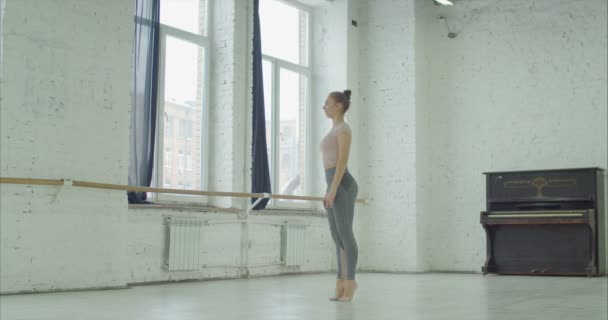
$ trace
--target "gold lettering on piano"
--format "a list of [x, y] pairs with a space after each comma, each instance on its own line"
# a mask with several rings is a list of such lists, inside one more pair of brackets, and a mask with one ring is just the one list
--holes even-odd
[[504, 182], [504, 188], [536, 188], [536, 197], [543, 197], [543, 189], [549, 187], [565, 187], [578, 185], [576, 179], [547, 179], [543, 177], [537, 177], [530, 180], [516, 180], [508, 181]]

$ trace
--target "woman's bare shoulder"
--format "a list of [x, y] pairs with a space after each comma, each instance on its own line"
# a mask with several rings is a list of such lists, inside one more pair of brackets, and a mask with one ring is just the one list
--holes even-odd
[[343, 125], [336, 130], [336, 134], [339, 135], [343, 133], [350, 135], [352, 135], [352, 131], [348, 123], [345, 122]]

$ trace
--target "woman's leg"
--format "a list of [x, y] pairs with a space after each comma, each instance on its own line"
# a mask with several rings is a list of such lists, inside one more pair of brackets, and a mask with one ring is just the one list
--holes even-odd
[[[346, 276], [346, 269], [345, 256], [343, 253], [337, 231], [335, 217], [335, 212], [332, 208], [328, 208], [327, 211], [331, 235], [334, 241], [336, 247], [337, 267], [337, 278], [336, 283], [335, 296], [329, 299], [333, 301], [339, 300], [344, 294], [343, 280]], [[341, 257], [344, 256], [344, 258]]]
[[327, 211], [329, 226], [331, 235], [336, 247], [337, 267], [337, 278], [340, 279], [347, 277], [345, 273], [343, 275], [342, 270], [345, 266], [342, 265], [343, 260], [341, 257], [341, 251], [342, 245], [339, 237], [336, 223], [335, 212], [334, 208], [328, 208]]
[[355, 275], [358, 258], [358, 247], [355, 239], [353, 230], [354, 208], [356, 198], [358, 191], [358, 187], [355, 181], [346, 189], [342, 188], [339, 197], [337, 194], [334, 206], [334, 213], [338, 237], [342, 245], [346, 263], [346, 279], [343, 284], [344, 290], [344, 295], [338, 300], [345, 301], [350, 301], [352, 298], [357, 285], [355, 281]]
[[338, 237], [346, 256], [346, 279], [350, 280], [354, 280], [358, 258], [358, 247], [355, 239], [353, 230], [354, 208], [356, 198], [358, 190], [356, 183], [353, 183], [347, 190], [343, 190], [342, 194], [336, 198], [333, 210], [335, 223]]
[[340, 248], [340, 263], [341, 267], [340, 271], [341, 275], [341, 279], [345, 280], [347, 277], [347, 272], [348, 274], [347, 267], [346, 253], [345, 250], [342, 248]]

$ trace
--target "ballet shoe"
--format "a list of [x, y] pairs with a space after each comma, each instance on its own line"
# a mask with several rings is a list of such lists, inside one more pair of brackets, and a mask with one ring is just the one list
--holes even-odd
[[344, 287], [344, 292], [342, 296], [337, 301], [348, 302], [352, 301], [355, 291], [358, 287], [356, 282], [354, 281], [356, 280], [345, 280], [343, 285]]
[[343, 296], [344, 292], [344, 282], [342, 279], [338, 279], [336, 282], [335, 296], [328, 299], [331, 301], [337, 301]]

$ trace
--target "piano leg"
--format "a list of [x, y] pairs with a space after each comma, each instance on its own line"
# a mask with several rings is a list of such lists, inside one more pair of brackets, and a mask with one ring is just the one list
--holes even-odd
[[[591, 241], [590, 250], [591, 255], [589, 263], [587, 267], [586, 266], [587, 277], [590, 277], [599, 275], [598, 268], [597, 251], [597, 247], [596, 241]], [[588, 226], [591, 235], [591, 239], [597, 239], [597, 235], [595, 225], [596, 225], [595, 220], [595, 211], [591, 210], [589, 217], [590, 217]]]

